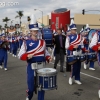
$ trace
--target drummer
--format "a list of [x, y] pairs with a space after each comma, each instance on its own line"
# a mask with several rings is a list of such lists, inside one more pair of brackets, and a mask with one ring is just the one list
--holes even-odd
[[[35, 73], [38, 68], [37, 69], [38, 64], [42, 67], [40, 68], [44, 67], [43, 64], [45, 61], [46, 59], [48, 62], [52, 60], [51, 59], [50, 55], [45, 48], [46, 46], [45, 41], [41, 39], [42, 40], [38, 40], [37, 37], [38, 29], [39, 31], [38, 24], [37, 25], [35, 17], [33, 14], [31, 17], [31, 21], [29, 27], [31, 35], [31, 39], [26, 41], [25, 43], [24, 41], [19, 52], [18, 57], [22, 60], [28, 61], [26, 62], [28, 63], [27, 70], [27, 78], [28, 88], [27, 92], [28, 96], [27, 96], [26, 100], [32, 100], [34, 90], [35, 90], [34, 82], [35, 80], [34, 78], [36, 73]], [[38, 100], [44, 100], [44, 91], [42, 90], [40, 91], [38, 91]]]
[[[4, 46], [2, 45], [3, 42], [7, 42], [5, 33], [3, 32], [3, 34], [1, 36], [3, 37], [1, 37], [0, 44], [1, 44], [0, 46], [0, 67], [2, 69], [3, 67], [2, 67], [2, 63], [4, 63], [4, 70], [7, 71], [7, 60], [8, 60], [8, 55], [7, 52], [9, 50], [9, 47], [7, 45], [4, 45]], [[2, 46], [1, 45], [2, 45]]]
[[[94, 34], [90, 44], [89, 46], [92, 50], [97, 52], [97, 56], [99, 67], [100, 65], [100, 31], [96, 31], [98, 32], [94, 32], [96, 33]], [[99, 96], [99, 100], [100, 98], [100, 87], [98, 92]]]
[[[68, 65], [68, 64], [65, 60], [66, 64], [66, 70], [67, 72], [71, 72], [71, 65]], [[70, 35], [71, 31], [69, 26], [68, 25], [68, 29], [66, 33], [66, 37]], [[66, 57], [67, 55], [67, 49], [66, 51]]]
[[[82, 36], [82, 40], [84, 45], [84, 47], [87, 51], [88, 54], [89, 50], [89, 44], [88, 33], [90, 29], [89, 30], [88, 24], [87, 24], [85, 29], [82, 28], [80, 32], [81, 36]], [[84, 63], [84, 69], [87, 69], [88, 60], [87, 59]], [[82, 52], [85, 53], [87, 52]]]
[[[76, 29], [76, 24], [74, 24], [73, 18], [71, 21], [70, 27], [71, 31], [70, 36], [69, 34], [66, 38], [65, 48], [67, 49], [67, 55], [73, 55], [77, 56], [77, 54], [81, 53], [81, 50], [85, 50], [84, 49], [83, 45], [81, 41], [82, 41], [81, 36], [79, 33], [78, 35], [76, 31], [77, 27]], [[77, 60], [76, 62], [71, 65], [71, 74], [69, 78], [69, 84], [72, 85], [73, 83], [73, 76], [75, 76], [75, 83], [79, 85], [81, 85], [82, 84], [80, 80], [80, 76], [81, 64], [80, 60]]]
[[[88, 37], [88, 33], [90, 30], [90, 28], [88, 24], [87, 24], [85, 29], [84, 32], [85, 33], [84, 38], [84, 43], [83, 41], [85, 49], [89, 52], [92, 53], [94, 51], [89, 48], [89, 42], [90, 42]], [[90, 61], [89, 67], [89, 70], [95, 70], [94, 67], [94, 61]], [[84, 64], [84, 69], [87, 69], [87, 65], [89, 62], [87, 61], [85, 61]]]

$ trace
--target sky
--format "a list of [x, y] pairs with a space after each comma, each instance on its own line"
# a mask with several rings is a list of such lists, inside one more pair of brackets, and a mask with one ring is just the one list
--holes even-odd
[[[23, 23], [27, 22], [27, 16], [30, 16], [31, 14], [35, 14], [35, 15], [37, 19], [42, 17], [42, 13], [39, 11], [34, 11], [34, 9], [38, 9], [42, 11], [43, 11], [43, 15], [48, 15], [46, 14], [50, 15], [53, 10], [60, 8], [66, 8], [70, 10], [71, 14], [71, 15], [69, 16], [74, 17], [74, 14], [78, 13], [82, 13], [82, 10], [85, 9], [86, 11], [91, 10], [100, 10], [100, 0], [0, 0], [0, 25], [4, 26], [5, 23], [3, 22], [2, 21], [3, 18], [7, 17], [12, 20], [14, 20], [13, 23], [13, 24], [18, 23], [19, 23], [19, 19], [17, 18], [16, 20], [15, 17], [17, 15], [16, 11], [25, 11], [23, 12], [24, 14], [23, 18], [22, 16], [22, 21]], [[92, 11], [90, 12], [85, 12], [89, 14], [89, 13], [96, 14], [100, 14], [100, 12]], [[9, 24], [10, 26], [11, 22], [10, 20], [8, 24]]]

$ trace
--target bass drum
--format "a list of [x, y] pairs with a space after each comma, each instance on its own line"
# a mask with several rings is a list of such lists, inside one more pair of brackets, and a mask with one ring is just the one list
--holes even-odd
[[42, 37], [45, 41], [46, 43], [46, 47], [53, 47], [54, 46], [53, 41], [53, 34], [51, 29], [45, 28], [47, 29], [43, 29], [42, 32]]

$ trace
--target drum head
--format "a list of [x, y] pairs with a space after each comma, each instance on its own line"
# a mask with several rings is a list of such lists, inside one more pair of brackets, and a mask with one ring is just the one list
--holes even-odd
[[57, 70], [52, 68], [44, 68], [40, 69], [36, 72], [39, 74], [52, 74], [55, 73], [53, 74], [57, 73]]

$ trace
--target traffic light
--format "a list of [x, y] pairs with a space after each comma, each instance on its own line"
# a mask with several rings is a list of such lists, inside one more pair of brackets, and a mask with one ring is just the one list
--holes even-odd
[[31, 19], [29, 15], [27, 18], [27, 21], [30, 21]]
[[85, 9], [83, 9], [82, 12], [83, 16], [85, 13]]

